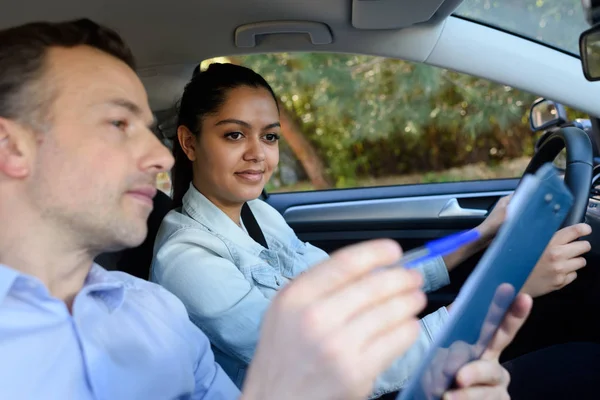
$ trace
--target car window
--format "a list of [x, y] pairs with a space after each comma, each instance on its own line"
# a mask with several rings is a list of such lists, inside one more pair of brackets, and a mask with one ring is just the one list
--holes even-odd
[[455, 14], [465, 18], [475, 20], [491, 26], [495, 26], [508, 31], [564, 50], [578, 56], [579, 52], [578, 40], [580, 33], [589, 27], [585, 18], [581, 0], [489, 0], [464, 0], [456, 10]]
[[[204, 61], [200, 68], [206, 68], [211, 62], [232, 62], [249, 67], [264, 76], [279, 97], [283, 138], [280, 144], [280, 164], [266, 188], [267, 192], [287, 192], [312, 190], [512, 178], [521, 176], [534, 151], [537, 134], [530, 130], [528, 121], [529, 109], [536, 96], [511, 87], [433, 66], [380, 57], [344, 54], [310, 53], [279, 53], [218, 58]], [[162, 174], [160, 190], [169, 191], [168, 175]], [[582, 115], [569, 111], [574, 118]]]
[[170, 173], [168, 172], [162, 172], [158, 174], [157, 179], [157, 189], [169, 195], [171, 194], [171, 184]]

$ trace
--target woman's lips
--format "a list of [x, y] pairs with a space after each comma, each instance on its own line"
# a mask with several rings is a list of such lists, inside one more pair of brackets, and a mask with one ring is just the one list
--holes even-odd
[[236, 172], [235, 175], [240, 178], [246, 181], [254, 183], [261, 182], [264, 174], [264, 171], [260, 170], [246, 170], [244, 171]]

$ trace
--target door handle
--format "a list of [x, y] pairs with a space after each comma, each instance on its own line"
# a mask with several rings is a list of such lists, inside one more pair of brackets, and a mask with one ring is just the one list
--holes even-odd
[[453, 198], [448, 201], [441, 210], [437, 217], [442, 218], [467, 217], [481, 216], [485, 216], [488, 212], [487, 210], [466, 208], [461, 207], [457, 199]]

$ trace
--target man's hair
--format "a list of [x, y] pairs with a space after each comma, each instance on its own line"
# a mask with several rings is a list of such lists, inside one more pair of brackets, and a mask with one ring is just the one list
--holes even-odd
[[0, 117], [18, 121], [33, 128], [40, 129], [48, 123], [48, 114], [51, 101], [55, 93], [49, 82], [40, 85], [44, 74], [46, 56], [49, 49], [53, 47], [69, 48], [85, 45], [98, 49], [121, 60], [135, 70], [135, 60], [129, 48], [115, 31], [99, 25], [87, 18], [58, 23], [44, 22], [34, 22], [0, 31]]

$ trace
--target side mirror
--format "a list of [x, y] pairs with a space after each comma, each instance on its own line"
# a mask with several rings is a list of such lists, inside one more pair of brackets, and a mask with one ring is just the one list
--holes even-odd
[[583, 32], [580, 37], [579, 43], [582, 67], [585, 78], [589, 81], [596, 81], [600, 80], [600, 25], [595, 25], [590, 29]]
[[530, 117], [529, 117], [531, 129], [535, 132], [545, 130], [554, 126], [559, 126], [567, 122], [567, 115], [566, 110], [562, 104], [542, 98], [540, 98], [533, 103], [530, 110]]

